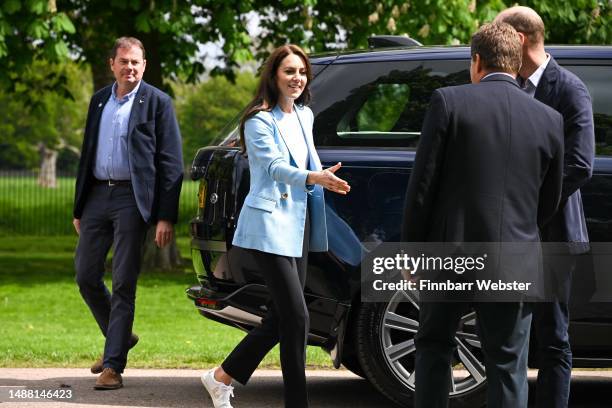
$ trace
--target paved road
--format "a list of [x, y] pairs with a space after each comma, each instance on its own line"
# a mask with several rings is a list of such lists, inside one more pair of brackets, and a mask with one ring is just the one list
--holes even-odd
[[[96, 378], [85, 369], [0, 369], [0, 407], [72, 408], [158, 407], [171, 408], [212, 407], [212, 403], [205, 394], [198, 377], [201, 372], [192, 370], [149, 370], [127, 369], [124, 376], [125, 388], [114, 391], [95, 391], [91, 388]], [[367, 382], [347, 371], [308, 371], [308, 384], [312, 408], [376, 408], [395, 407], [376, 392]], [[261, 408], [282, 407], [282, 378], [279, 370], [258, 370], [247, 387], [237, 386], [235, 390], [234, 406], [238, 408]], [[573, 379], [571, 408], [612, 407], [612, 371], [576, 371]], [[8, 402], [9, 389], [16, 390], [20, 386], [35, 390], [71, 390], [75, 397], [68, 402], [49, 401], [45, 402]], [[533, 372], [529, 384], [533, 388]]]

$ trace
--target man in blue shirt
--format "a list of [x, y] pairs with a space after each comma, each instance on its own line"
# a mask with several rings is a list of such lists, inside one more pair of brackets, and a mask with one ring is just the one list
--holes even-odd
[[[79, 236], [75, 259], [76, 279], [81, 293], [106, 339], [103, 357], [90, 368], [93, 373], [101, 373], [94, 388], [99, 389], [116, 389], [122, 387], [122, 373], [126, 365], [128, 350], [137, 343], [138, 337], [132, 333], [137, 279], [140, 271], [142, 248], [148, 224], [156, 224], [155, 242], [161, 248], [173, 240], [173, 225], [177, 219], [179, 198], [183, 174], [181, 139], [170, 96], [141, 80], [146, 66], [145, 51], [141, 41], [130, 37], [122, 37], [115, 42], [109, 61], [116, 82], [94, 93], [90, 103], [76, 185], [73, 224]], [[112, 284], [112, 296], [104, 283], [104, 263], [111, 246], [113, 247]]]

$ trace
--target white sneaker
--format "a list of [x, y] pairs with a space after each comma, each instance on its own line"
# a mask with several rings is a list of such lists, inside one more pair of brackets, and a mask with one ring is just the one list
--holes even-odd
[[232, 408], [230, 401], [230, 397], [234, 397], [233, 391], [234, 387], [230, 385], [225, 385], [224, 383], [217, 381], [214, 377], [214, 373], [215, 369], [212, 369], [201, 375], [201, 381], [211, 398], [215, 408]]

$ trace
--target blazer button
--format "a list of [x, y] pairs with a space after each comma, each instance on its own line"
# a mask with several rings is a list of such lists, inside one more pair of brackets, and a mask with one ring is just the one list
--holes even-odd
[[282, 193], [281, 196], [282, 199], [287, 199], [288, 197], [288, 193]]

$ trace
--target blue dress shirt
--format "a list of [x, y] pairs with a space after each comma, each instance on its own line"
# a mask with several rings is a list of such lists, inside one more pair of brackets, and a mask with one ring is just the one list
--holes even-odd
[[140, 81], [137, 86], [129, 93], [120, 99], [116, 96], [117, 83], [113, 85], [111, 94], [104, 107], [101, 118], [98, 135], [98, 143], [95, 164], [93, 169], [94, 177], [100, 180], [130, 180], [127, 137], [129, 119], [135, 96], [140, 86]]

